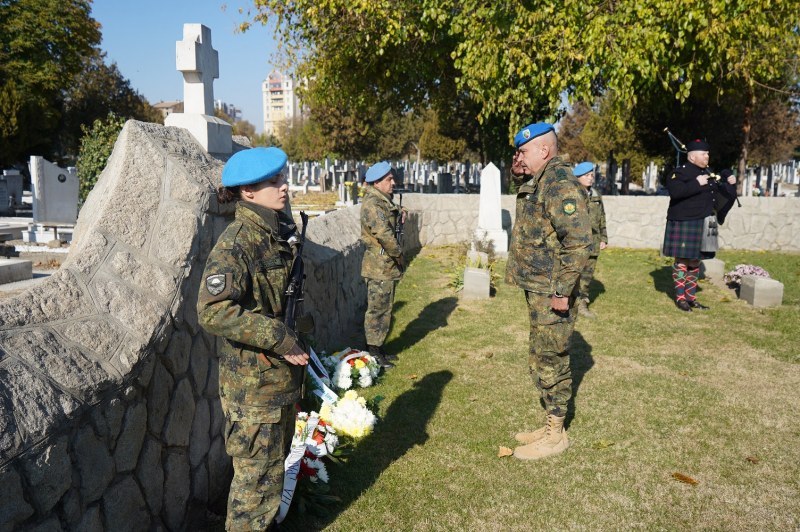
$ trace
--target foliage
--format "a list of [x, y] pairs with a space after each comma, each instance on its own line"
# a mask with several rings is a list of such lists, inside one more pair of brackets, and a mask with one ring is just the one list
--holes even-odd
[[[737, 104], [729, 110], [740, 119], [728, 122], [738, 158], [747, 158], [752, 113], [767, 90], [796, 92], [800, 35], [796, 26], [800, 0], [776, 2], [712, 0], [695, 4], [661, 0], [592, 3], [564, 0], [558, 2], [461, 0], [376, 2], [368, 0], [254, 0], [250, 20], [273, 23], [290, 61], [295, 60], [298, 76], [315, 81], [307, 86], [307, 100], [311, 107], [334, 108], [367, 117], [373, 109], [416, 110], [432, 107], [444, 123], [463, 116], [472, 126], [443, 129], [460, 135], [470, 148], [485, 154], [489, 141], [503, 141], [487, 153], [496, 160], [507, 156], [508, 139], [521, 126], [533, 120], [558, 118], [562, 113], [564, 94], [573, 102], [592, 102], [600, 95], [610, 96], [609, 117], [621, 131], [637, 111], [649, 112], [645, 102], [699, 103], [691, 108], [712, 107], [721, 98]], [[671, 120], [659, 120], [658, 132], [668, 125], [677, 131]], [[662, 137], [657, 154], [665, 151]]]
[[323, 134], [319, 123], [313, 118], [306, 119], [296, 118], [289, 120], [285, 120], [278, 125], [278, 136], [282, 148], [292, 161], [320, 161], [330, 152], [330, 145], [327, 138]]
[[50, 154], [56, 139], [64, 88], [69, 86], [84, 67], [84, 58], [93, 55], [101, 37], [98, 23], [90, 17], [90, 2], [83, 0], [0, 0], [0, 105], [0, 165], [11, 165], [36, 152]]
[[101, 173], [104, 169], [113, 150], [116, 141], [125, 123], [125, 119], [110, 112], [105, 119], [96, 119], [90, 128], [82, 127], [84, 134], [81, 142], [77, 165], [77, 170], [80, 186], [79, 200], [82, 205], [95, 185]]
[[439, 119], [436, 111], [430, 110], [426, 114], [423, 130], [419, 142], [419, 147], [423, 157], [443, 163], [459, 159], [463, 156], [467, 147], [465, 140], [462, 138], [454, 138], [444, 133], [440, 125]]
[[256, 137], [255, 125], [246, 120], [236, 120], [220, 109], [214, 109], [214, 116], [228, 122], [232, 128], [232, 135], [246, 136], [252, 143]]
[[60, 150], [62, 158], [68, 155], [77, 153], [82, 132], [82, 126], [92, 124], [95, 120], [104, 118], [111, 112], [122, 118], [159, 123], [163, 123], [162, 115], [150, 105], [144, 97], [131, 87], [129, 80], [122, 75], [115, 63], [105, 64], [105, 54], [97, 53], [87, 58], [80, 74], [76, 76], [65, 95], [61, 124], [59, 128], [60, 136]]
[[559, 154], [567, 160], [574, 164], [584, 161], [590, 158], [590, 151], [586, 146], [582, 138], [582, 134], [587, 123], [592, 115], [592, 111], [590, 107], [583, 102], [577, 102], [562, 119], [559, 125], [558, 134]]

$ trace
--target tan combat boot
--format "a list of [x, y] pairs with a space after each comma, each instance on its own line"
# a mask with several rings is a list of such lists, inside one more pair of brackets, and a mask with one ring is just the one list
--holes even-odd
[[546, 415], [545, 417], [545, 424], [541, 427], [531, 432], [521, 432], [517, 433], [514, 437], [516, 441], [522, 444], [529, 444], [534, 442], [544, 437], [546, 433]]
[[581, 298], [578, 304], [578, 314], [589, 319], [593, 319], [597, 316], [588, 309], [588, 300]]
[[563, 428], [565, 417], [558, 417], [548, 414], [544, 437], [532, 443], [518, 447], [514, 451], [514, 457], [523, 460], [535, 460], [562, 453], [569, 447], [569, 440], [566, 432]]

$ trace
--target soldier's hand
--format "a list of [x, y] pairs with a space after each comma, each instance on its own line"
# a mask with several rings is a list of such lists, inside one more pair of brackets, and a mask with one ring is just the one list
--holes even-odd
[[290, 364], [295, 365], [308, 365], [309, 355], [305, 351], [299, 344], [295, 344], [293, 348], [287, 353], [283, 356], [284, 360]]
[[569, 298], [565, 296], [561, 297], [557, 297], [555, 294], [551, 298], [551, 306], [554, 311], [560, 312], [564, 312], [569, 310]]
[[708, 181], [708, 175], [704, 174], [696, 176], [696, 179], [701, 186], [703, 186], [707, 185]]
[[604, 250], [607, 246], [607, 243], [605, 242], [600, 242], [600, 250]]
[[407, 216], [407, 211], [404, 209], [402, 209], [401, 214], [401, 223], [405, 224]]

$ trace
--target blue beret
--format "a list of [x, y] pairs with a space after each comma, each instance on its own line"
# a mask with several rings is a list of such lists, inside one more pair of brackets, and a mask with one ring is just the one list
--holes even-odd
[[587, 162], [582, 162], [575, 166], [573, 173], [575, 177], [579, 177], [590, 172], [594, 171], [595, 165], [591, 162], [585, 161]]
[[222, 185], [226, 187], [255, 184], [270, 178], [282, 172], [286, 165], [288, 158], [284, 151], [276, 147], [259, 147], [236, 152], [226, 163], [222, 172]]
[[521, 129], [514, 137], [514, 145], [517, 149], [534, 138], [555, 130], [554, 126], [547, 123], [541, 122], [528, 125]]
[[373, 165], [368, 169], [366, 173], [365, 180], [368, 183], [372, 183], [378, 181], [387, 175], [391, 170], [391, 165], [387, 161], [383, 161], [377, 163]]

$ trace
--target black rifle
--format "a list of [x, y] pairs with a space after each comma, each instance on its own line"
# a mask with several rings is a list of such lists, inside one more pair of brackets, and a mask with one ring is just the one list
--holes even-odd
[[[402, 244], [404, 232], [404, 226], [405, 222], [403, 214], [402, 205], [402, 193], [399, 193], [399, 213], [395, 228], [395, 237], [398, 244], [401, 250], [401, 258], [402, 256]], [[404, 266], [400, 263], [398, 263], [398, 267], [402, 273], [404, 270]]]
[[296, 331], [296, 324], [303, 299], [303, 292], [305, 276], [304, 267], [304, 262], [302, 256], [308, 222], [308, 217], [304, 211], [300, 211], [300, 217], [303, 225], [297, 246], [296, 254], [292, 264], [288, 284], [285, 293], [286, 298], [284, 312], [284, 322], [291, 330]]

